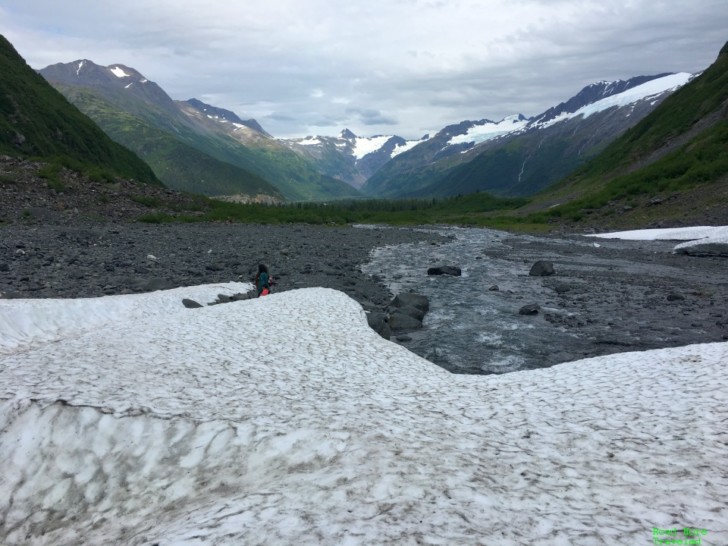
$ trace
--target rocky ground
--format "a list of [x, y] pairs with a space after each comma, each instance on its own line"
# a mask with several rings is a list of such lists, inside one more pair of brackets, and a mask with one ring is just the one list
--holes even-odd
[[234, 224], [171, 224], [155, 225], [108, 223], [89, 223], [80, 226], [36, 225], [0, 225], [0, 292], [4, 298], [88, 297], [149, 291], [175, 287], [220, 282], [252, 280], [259, 262], [268, 264], [274, 281], [273, 292], [316, 286], [333, 288], [345, 292], [368, 308], [385, 306], [393, 296], [376, 279], [360, 272], [359, 265], [367, 261], [370, 250], [379, 246], [438, 238], [412, 229], [367, 229], [348, 227], [300, 226], [269, 226]]
[[538, 260], [546, 260], [554, 265], [554, 275], [539, 277], [526, 277], [522, 280], [534, 290], [522, 302], [537, 307], [539, 319], [553, 326], [553, 344], [546, 339], [542, 345], [530, 348], [536, 360], [548, 365], [582, 358], [628, 351], [636, 351], [728, 340], [728, 312], [724, 303], [728, 300], [728, 258], [721, 256], [692, 256], [674, 253], [675, 241], [628, 241], [586, 238], [578, 236], [540, 237], [533, 240], [517, 237], [505, 237], [502, 247], [485, 250], [487, 258], [527, 266]]

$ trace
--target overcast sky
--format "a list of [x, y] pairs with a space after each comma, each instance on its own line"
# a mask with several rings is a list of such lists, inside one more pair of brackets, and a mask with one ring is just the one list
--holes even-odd
[[120, 62], [136, 69], [177, 99], [195, 98], [237, 112], [243, 119], [255, 118], [274, 136], [336, 135], [346, 127], [361, 136], [394, 134], [413, 139], [460, 121], [486, 118], [496, 121], [518, 112], [531, 117], [571, 97], [591, 82], [666, 72], [699, 72], [711, 64], [728, 38], [728, 0], [259, 0], [71, 0], [0, 0], [0, 30], [33, 68], [85, 58], [103, 66]]

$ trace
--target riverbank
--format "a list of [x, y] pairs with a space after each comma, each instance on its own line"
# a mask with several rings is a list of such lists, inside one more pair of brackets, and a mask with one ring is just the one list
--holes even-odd
[[201, 224], [174, 224], [88, 223], [76, 226], [12, 224], [0, 227], [0, 298], [73, 298], [145, 292], [194, 285], [222, 282], [249, 282], [253, 277], [258, 263], [264, 262], [271, 268], [275, 292], [311, 287], [326, 287], [344, 292], [367, 308], [385, 306], [393, 296], [377, 278], [361, 273], [360, 268], [374, 248], [411, 242], [426, 241], [437, 244], [447, 239], [410, 228], [372, 229], [300, 225]]

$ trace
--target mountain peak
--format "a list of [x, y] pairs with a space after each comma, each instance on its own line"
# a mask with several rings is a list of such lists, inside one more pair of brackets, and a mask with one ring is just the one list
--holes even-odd
[[353, 132], [348, 129], [343, 129], [340, 134], [340, 138], [346, 139], [348, 140], [352, 139], [356, 139], [357, 137]]

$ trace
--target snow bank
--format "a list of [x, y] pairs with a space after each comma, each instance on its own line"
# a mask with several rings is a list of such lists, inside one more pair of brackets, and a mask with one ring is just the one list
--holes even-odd
[[698, 227], [674, 228], [637, 230], [587, 235], [591, 237], [632, 240], [646, 240], [687, 241], [676, 246], [674, 250], [684, 249], [689, 247], [693, 247], [717, 244], [724, 245], [728, 245], [728, 226], [700, 226]]
[[[723, 343], [596, 358], [540, 370], [488, 377], [452, 375], [369, 330], [361, 306], [342, 293], [326, 289], [307, 289], [198, 309], [184, 309], [179, 299], [240, 290], [236, 284], [129, 296], [52, 302], [56, 314], [67, 317], [69, 329], [59, 328], [33, 300], [3, 301], [0, 337], [15, 336], [0, 358], [0, 541], [4, 544], [470, 544], [542, 544], [651, 543], [653, 528], [704, 528], [703, 544], [728, 543], [728, 433], [724, 427], [728, 416], [728, 344]], [[8, 312], [26, 318], [22, 337], [9, 327]], [[91, 317], [81, 328], [69, 325], [80, 317]], [[111, 320], [121, 308], [124, 320]]]

